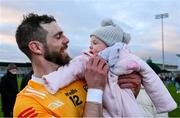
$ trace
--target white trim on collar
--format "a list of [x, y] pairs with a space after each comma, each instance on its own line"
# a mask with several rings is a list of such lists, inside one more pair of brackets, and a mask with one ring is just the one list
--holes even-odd
[[32, 79], [31, 80], [35, 82], [40, 84], [44, 84], [45, 83], [43, 79], [44, 78], [35, 77], [37, 76], [32, 75]]

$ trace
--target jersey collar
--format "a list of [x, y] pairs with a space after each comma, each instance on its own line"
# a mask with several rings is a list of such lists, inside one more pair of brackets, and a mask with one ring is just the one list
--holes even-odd
[[46, 82], [42, 79], [44, 78], [35, 77], [37, 76], [32, 75], [32, 79], [31, 80], [35, 82], [40, 84], [44, 84]]

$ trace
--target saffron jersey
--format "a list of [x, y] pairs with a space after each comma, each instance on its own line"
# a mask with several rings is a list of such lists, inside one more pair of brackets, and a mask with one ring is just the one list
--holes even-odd
[[54, 95], [49, 93], [48, 93], [46, 89], [42, 83], [38, 83], [32, 80], [30, 80], [27, 85], [17, 96], [16, 101], [13, 112], [13, 116], [16, 117], [64, 117], [79, 117], [83, 115], [83, 113], [86, 97], [87, 92], [86, 87], [86, 82], [82, 80], [78, 80], [69, 85], [68, 86], [61, 89], [55, 94]]

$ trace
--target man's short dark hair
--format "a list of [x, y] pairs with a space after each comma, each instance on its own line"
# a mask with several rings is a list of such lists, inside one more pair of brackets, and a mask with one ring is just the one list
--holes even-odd
[[30, 51], [28, 47], [29, 42], [34, 40], [37, 41], [42, 42], [40, 43], [46, 44], [46, 37], [48, 32], [44, 29], [43, 28], [40, 24], [44, 24], [54, 22], [52, 21], [57, 21], [54, 18], [54, 17], [46, 15], [42, 15], [40, 16], [36, 14], [31, 13], [26, 16], [24, 16], [24, 18], [22, 22], [18, 27], [16, 31], [16, 41], [20, 50], [26, 54], [29, 58], [30, 59], [31, 59], [31, 55]]

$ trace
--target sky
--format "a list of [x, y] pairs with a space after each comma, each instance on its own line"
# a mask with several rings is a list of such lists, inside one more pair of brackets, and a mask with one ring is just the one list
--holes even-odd
[[23, 16], [33, 12], [40, 15], [45, 14], [54, 16], [59, 26], [63, 29], [65, 34], [70, 40], [69, 47], [69, 52], [72, 57], [74, 57], [82, 53], [82, 51], [87, 50], [89, 46], [89, 37], [91, 33], [95, 30], [100, 27], [100, 24], [103, 19], [110, 18], [126, 32], [131, 34], [131, 40], [129, 46], [133, 54], [138, 56], [145, 60], [152, 58], [153, 62], [162, 63], [162, 40], [161, 19], [155, 19], [155, 15], [165, 13], [169, 14], [168, 18], [163, 19], [164, 43], [165, 64], [178, 65], [180, 66], [180, 57], [177, 57], [176, 54], [180, 54], [180, 0], [0, 0], [0, 61], [11, 62], [29, 62], [29, 60], [18, 48], [15, 38], [15, 34], [17, 26], [22, 22]]

